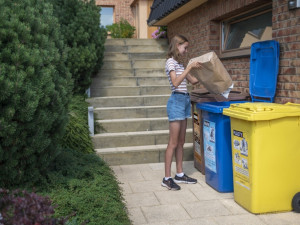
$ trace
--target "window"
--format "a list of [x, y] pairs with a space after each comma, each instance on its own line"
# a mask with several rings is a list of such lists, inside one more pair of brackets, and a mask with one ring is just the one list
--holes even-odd
[[222, 21], [222, 44], [221, 48], [223, 57], [239, 56], [244, 55], [250, 55], [250, 50], [251, 44], [258, 41], [271, 40], [272, 38], [272, 12], [271, 5], [268, 5], [244, 14]]
[[112, 25], [114, 22], [114, 8], [112, 7], [101, 7], [100, 16], [100, 22], [101, 26], [107, 27], [105, 26], [109, 25]]

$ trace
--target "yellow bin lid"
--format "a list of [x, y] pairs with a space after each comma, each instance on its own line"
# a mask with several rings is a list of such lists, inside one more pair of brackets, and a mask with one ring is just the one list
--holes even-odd
[[300, 116], [300, 104], [289, 103], [283, 104], [256, 102], [246, 102], [248, 103], [231, 104], [229, 108], [227, 108], [223, 109], [223, 114], [232, 117], [236, 118], [250, 121], [269, 120], [276, 119], [284, 117], [296, 116]]

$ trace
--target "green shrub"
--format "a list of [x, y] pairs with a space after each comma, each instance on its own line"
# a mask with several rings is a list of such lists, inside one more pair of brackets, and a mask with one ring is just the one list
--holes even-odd
[[26, 0], [20, 1], [0, 0], [0, 85], [0, 166], [0, 187], [8, 187], [28, 182], [33, 184], [42, 178], [49, 165], [59, 152], [58, 144], [63, 134], [67, 118], [67, 108], [72, 88], [71, 76], [66, 65], [66, 51], [57, 20], [53, 15], [53, 6], [43, 0]]
[[62, 145], [63, 147], [83, 152], [89, 153], [94, 152], [92, 141], [90, 135], [88, 124], [88, 108], [89, 104], [86, 102], [84, 97], [80, 95], [75, 95], [72, 99], [69, 105], [69, 120], [64, 137], [63, 136]]
[[76, 151], [65, 149], [56, 159], [49, 170], [48, 179], [48, 184], [45, 186], [36, 187], [41, 191], [43, 195], [48, 195], [56, 206], [55, 211], [55, 216], [60, 218], [75, 214], [77, 214], [74, 217], [70, 218], [70, 224], [79, 224], [86, 222], [90, 225], [123, 225], [130, 224], [126, 209], [120, 189], [112, 170], [107, 165], [104, 161], [94, 154], [87, 154]]
[[114, 38], [132, 38], [134, 34], [135, 31], [135, 27], [131, 25], [130, 25], [128, 21], [122, 18], [120, 22], [119, 23], [115, 23], [106, 27], [108, 31], [112, 32], [111, 33], [111, 37]]
[[104, 50], [104, 44], [106, 37], [106, 30], [100, 27], [100, 7], [96, 6], [95, 0], [50, 0], [53, 4], [55, 9], [55, 13], [58, 18], [60, 23], [65, 42], [70, 48], [68, 59], [68, 66], [74, 80], [74, 93], [84, 93], [91, 83], [91, 77], [98, 72], [102, 65]]

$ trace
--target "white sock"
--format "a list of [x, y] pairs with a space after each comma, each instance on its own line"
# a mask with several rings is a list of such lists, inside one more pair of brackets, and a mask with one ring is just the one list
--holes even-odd
[[180, 173], [176, 173], [176, 176], [181, 177], [185, 176], [184, 175], [184, 173], [182, 172]]
[[164, 177], [164, 178], [166, 181], [170, 178], [172, 177]]

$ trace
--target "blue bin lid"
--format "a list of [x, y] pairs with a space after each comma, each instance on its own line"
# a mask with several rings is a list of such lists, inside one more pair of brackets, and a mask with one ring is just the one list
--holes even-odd
[[[269, 41], [265, 41], [253, 43], [251, 46], [250, 67], [250, 71], [249, 90], [252, 101], [265, 101], [272, 102], [275, 96], [276, 90], [277, 79], [279, 67], [279, 56], [280, 50], [278, 41], [270, 40]], [[271, 100], [260, 100], [255, 98], [257, 97], [266, 98]]]
[[248, 101], [228, 101], [226, 102], [209, 102], [197, 103], [196, 106], [198, 108], [205, 111], [213, 113], [223, 113], [223, 109], [225, 108], [229, 108], [231, 104], [240, 103], [244, 103]]

